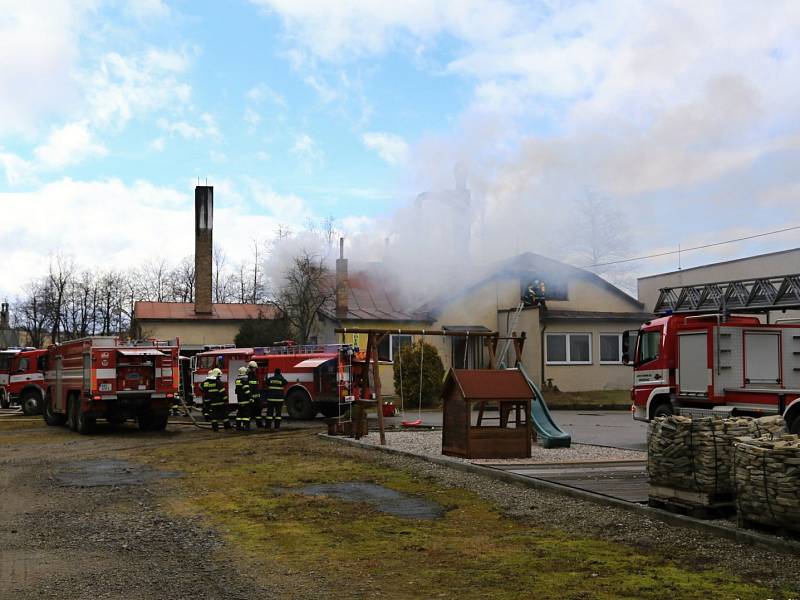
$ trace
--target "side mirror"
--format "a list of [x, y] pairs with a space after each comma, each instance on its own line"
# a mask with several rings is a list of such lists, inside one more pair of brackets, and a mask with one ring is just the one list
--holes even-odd
[[622, 363], [626, 365], [630, 364], [630, 358], [628, 353], [626, 352], [622, 354]]

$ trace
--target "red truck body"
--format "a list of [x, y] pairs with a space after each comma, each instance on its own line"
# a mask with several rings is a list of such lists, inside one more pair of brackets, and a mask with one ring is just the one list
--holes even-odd
[[46, 422], [51, 425], [64, 424], [81, 433], [92, 432], [97, 418], [103, 418], [115, 425], [128, 419], [137, 419], [141, 430], [163, 430], [166, 426], [169, 410], [179, 389], [180, 379], [178, 346], [152, 341], [132, 344], [113, 337], [92, 337], [53, 345], [47, 350], [45, 381], [46, 395], [43, 412]]
[[30, 415], [38, 414], [44, 397], [44, 370], [43, 365], [47, 350], [23, 349], [2, 352], [0, 358], [0, 405], [4, 408], [17, 404], [21, 405], [25, 414]]
[[359, 375], [365, 368], [363, 358], [356, 348], [348, 345], [320, 345], [302, 346], [289, 344], [281, 346], [248, 348], [223, 348], [204, 352], [194, 356], [193, 387], [195, 404], [203, 402], [199, 385], [213, 368], [221, 368], [222, 379], [227, 385], [230, 410], [236, 405], [235, 381], [239, 367], [246, 366], [252, 360], [258, 364], [257, 374], [259, 386], [263, 388], [265, 379], [278, 368], [288, 383], [285, 390], [286, 406], [290, 417], [300, 419], [311, 419], [319, 412], [328, 417], [338, 414], [340, 401], [346, 396], [351, 394], [351, 381], [359, 381]]
[[633, 419], [648, 421], [656, 416], [674, 413], [702, 415], [711, 414], [737, 414], [757, 416], [782, 414], [792, 432], [800, 434], [800, 324], [762, 324], [757, 317], [741, 316], [697, 315], [676, 314], [657, 318], [643, 325], [638, 333], [633, 355], [634, 383], [631, 391]]

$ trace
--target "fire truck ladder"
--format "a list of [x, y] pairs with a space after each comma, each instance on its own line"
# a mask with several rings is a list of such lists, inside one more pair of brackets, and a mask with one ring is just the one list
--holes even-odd
[[775, 310], [800, 309], [800, 274], [759, 278], [662, 288], [653, 311], [658, 314], [706, 314], [757, 313]]

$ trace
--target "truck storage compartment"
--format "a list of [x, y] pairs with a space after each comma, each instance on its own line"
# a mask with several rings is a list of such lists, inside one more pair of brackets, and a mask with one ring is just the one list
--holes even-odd
[[679, 344], [679, 366], [678, 381], [680, 388], [680, 394], [706, 395], [711, 382], [710, 371], [708, 367], [708, 336], [706, 331], [683, 333], [678, 334]]
[[155, 349], [127, 349], [118, 351], [117, 364], [117, 392], [126, 392], [154, 391], [156, 387], [156, 361], [166, 356], [163, 352]]

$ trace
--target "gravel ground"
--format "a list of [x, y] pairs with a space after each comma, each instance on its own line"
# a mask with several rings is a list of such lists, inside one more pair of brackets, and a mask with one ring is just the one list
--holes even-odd
[[464, 472], [408, 456], [375, 452], [341, 445], [340, 453], [376, 461], [390, 468], [404, 469], [446, 488], [465, 488], [494, 504], [508, 515], [525, 521], [533, 527], [555, 527], [575, 536], [600, 538], [657, 554], [689, 566], [722, 569], [737, 574], [750, 581], [775, 586], [790, 586], [794, 589], [800, 589], [800, 556], [767, 550], [739, 543], [704, 532], [673, 526], [620, 509], [589, 502], [555, 493], [506, 483], [486, 476]]
[[[512, 459], [475, 459], [467, 462], [479, 464], [525, 464], [580, 463], [600, 461], [646, 460], [646, 452], [580, 444], [572, 444], [570, 448], [545, 449], [537, 444], [532, 444], [532, 458]], [[386, 432], [387, 447], [425, 456], [433, 456], [460, 461], [464, 459], [442, 456], [442, 431], [419, 431], [407, 432]], [[379, 445], [379, 434], [374, 432], [359, 440], [374, 445]]]
[[[82, 464], [90, 465], [110, 456], [122, 457], [143, 447], [181, 442], [184, 438], [213, 437], [211, 433], [190, 429], [192, 433], [142, 434], [134, 429], [83, 438], [57, 427], [19, 432], [0, 432], [0, 600], [78, 599], [107, 600], [167, 598], [201, 600], [274, 598], [282, 595], [255, 582], [238, 563], [220, 533], [207, 527], [201, 519], [176, 517], [161, 504], [179, 479], [151, 480], [144, 471], [141, 485], [66, 486], [55, 476]], [[31, 438], [19, 444], [19, 436], [24, 433]]]

